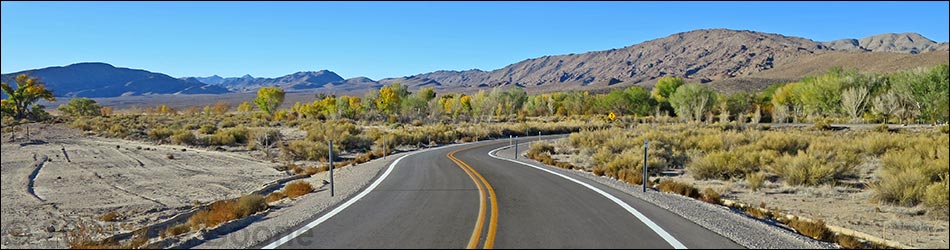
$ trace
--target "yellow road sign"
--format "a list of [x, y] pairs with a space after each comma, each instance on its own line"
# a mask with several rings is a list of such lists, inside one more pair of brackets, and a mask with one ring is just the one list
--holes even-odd
[[610, 112], [608, 116], [609, 119], [611, 120], [615, 120], [616, 118], [616, 114], [614, 112]]

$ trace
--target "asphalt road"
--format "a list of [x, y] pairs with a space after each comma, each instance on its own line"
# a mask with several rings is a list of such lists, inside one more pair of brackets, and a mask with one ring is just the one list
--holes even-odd
[[[509, 144], [506, 139], [442, 148], [416, 153], [402, 158], [377, 186], [360, 199], [327, 218], [325, 212], [314, 217], [324, 217], [325, 221], [292, 238], [284, 237], [278, 248], [464, 248], [472, 246], [483, 248], [672, 248], [676, 246], [690, 248], [742, 248], [733, 242], [674, 214], [615, 189], [586, 180], [575, 180], [586, 183], [588, 187], [556, 175], [524, 165], [490, 157], [488, 152]], [[650, 221], [645, 221], [617, 203], [624, 203]], [[618, 200], [612, 200], [589, 187], [594, 187]], [[492, 199], [492, 190], [496, 196]]]

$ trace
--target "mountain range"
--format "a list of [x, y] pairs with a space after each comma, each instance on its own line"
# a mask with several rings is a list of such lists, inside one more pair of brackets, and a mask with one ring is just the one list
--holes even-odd
[[330, 70], [299, 72], [275, 78], [210, 76], [173, 78], [164, 74], [125, 68], [118, 68], [102, 63], [84, 63], [4, 74], [3, 78], [6, 83], [16, 74], [28, 72], [41, 78], [59, 96], [102, 97], [159, 94], [217, 94], [231, 92], [252, 92], [263, 86], [278, 86], [291, 91], [335, 92], [361, 91], [399, 82], [412, 89], [422, 87], [460, 91], [497, 86], [521, 86], [533, 92], [561, 90], [594, 90], [639, 85], [650, 87], [660, 76], [683, 76], [687, 81], [706, 83], [723, 89], [742, 90], [755, 90], [776, 82], [793, 81], [835, 66], [882, 73], [949, 62], [948, 42], [937, 43], [916, 33], [889, 33], [862, 38], [819, 42], [804, 38], [744, 30], [706, 29], [679, 33], [622, 48], [576, 54], [546, 56], [524, 60], [498, 69], [487, 71], [476, 69], [462, 71], [444, 70], [408, 76], [381, 79], [377, 81], [363, 77], [345, 79]]

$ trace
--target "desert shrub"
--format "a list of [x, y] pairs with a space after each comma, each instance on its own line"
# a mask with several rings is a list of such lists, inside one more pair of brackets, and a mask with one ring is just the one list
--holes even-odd
[[113, 211], [111, 211], [107, 213], [102, 215], [98, 218], [100, 221], [109, 222], [114, 222], [120, 220], [120, 216], [117, 212]]
[[835, 236], [835, 242], [839, 245], [844, 249], [864, 249], [864, 244], [852, 236], [840, 234]]
[[87, 222], [84, 220], [79, 220], [73, 228], [67, 230], [64, 235], [64, 240], [70, 249], [101, 249], [120, 248], [115, 241], [102, 241], [97, 240], [107, 235], [106, 230], [104, 227], [94, 222]]
[[769, 172], [783, 179], [788, 185], [802, 185], [815, 186], [823, 184], [829, 184], [853, 175], [854, 163], [849, 157], [841, 157], [849, 159], [835, 159], [834, 155], [827, 157], [820, 157], [800, 151], [797, 155], [784, 155], [776, 159], [774, 163], [769, 165], [767, 169]]
[[870, 155], [879, 156], [887, 152], [888, 150], [897, 149], [904, 147], [903, 142], [904, 136], [893, 134], [872, 133], [865, 136], [861, 142], [862, 148], [864, 152]]
[[713, 204], [720, 204], [721, 202], [721, 195], [715, 191], [711, 188], [707, 188], [702, 191], [700, 198], [702, 201]]
[[264, 202], [271, 203], [278, 201], [287, 197], [288, 196], [284, 193], [280, 191], [275, 191], [277, 192], [273, 192], [267, 195]]
[[755, 192], [761, 189], [764, 184], [765, 179], [766, 175], [760, 172], [756, 172], [754, 173], [750, 173], [746, 175], [746, 182], [750, 189], [754, 192]]
[[196, 144], [197, 140], [196, 136], [190, 131], [186, 130], [178, 130], [174, 132], [174, 133], [170, 138], [171, 143], [181, 145], [192, 145]]
[[744, 146], [728, 151], [718, 151], [710, 153], [687, 164], [687, 169], [696, 179], [710, 179], [727, 180], [736, 179], [744, 177], [749, 173], [759, 170], [760, 166], [771, 164], [774, 159], [778, 157], [778, 153], [770, 150], [754, 150], [752, 146]]
[[884, 133], [890, 132], [890, 129], [888, 125], [886, 124], [880, 124], [871, 129], [875, 132]]
[[830, 119], [826, 119], [818, 118], [814, 123], [812, 129], [820, 131], [831, 130], [831, 123]]
[[186, 223], [187, 224], [181, 224], [173, 226], [170, 227], [166, 229], [166, 233], [165, 235], [169, 237], [171, 236], [175, 236], [186, 233], [191, 231], [191, 227], [190, 225]]
[[875, 191], [874, 198], [878, 202], [892, 203], [904, 206], [914, 206], [923, 201], [929, 187], [933, 184], [941, 182], [950, 171], [950, 160], [947, 155], [948, 148], [939, 147], [934, 148], [929, 145], [920, 144], [940, 144], [936, 142], [916, 142], [914, 146], [899, 150], [888, 151], [881, 157], [882, 165], [878, 180], [873, 186]]
[[927, 187], [923, 199], [924, 204], [930, 208], [932, 214], [939, 218], [945, 219], [950, 217], [950, 193], [950, 183], [948, 183], [949, 176], [946, 173], [942, 178], [942, 182], [933, 183]]
[[798, 133], [778, 132], [767, 132], [755, 143], [757, 150], [773, 150], [782, 153], [793, 154], [801, 150], [804, 150], [808, 148], [810, 143], [803, 135]]
[[945, 125], [940, 127], [940, 131], [945, 134], [950, 134], [950, 125]]
[[796, 218], [792, 218], [787, 224], [801, 234], [809, 237], [816, 240], [829, 242], [832, 240], [833, 234], [826, 226], [825, 222], [823, 220], [813, 221], [808, 221]]
[[166, 128], [162, 127], [160, 128], [156, 128], [152, 129], [147, 132], [149, 139], [156, 141], [163, 142], [167, 140], [170, 136], [174, 134], [173, 130]]
[[289, 198], [294, 198], [308, 194], [314, 191], [313, 186], [309, 182], [303, 181], [296, 181], [286, 185], [283, 192]]
[[[633, 169], [627, 169], [623, 169], [619, 171], [618, 170], [617, 179], [633, 185], [643, 185], [643, 176], [642, 171], [638, 171]], [[653, 184], [648, 181], [647, 185], [650, 186]]]
[[213, 134], [217, 131], [217, 127], [215, 125], [209, 124], [204, 124], [206, 125], [202, 125], [198, 130], [198, 134], [199, 133], [207, 135]]
[[234, 127], [238, 125], [235, 121], [231, 120], [225, 120], [219, 124], [221, 128], [230, 128]]
[[700, 194], [698, 190], [693, 186], [688, 184], [677, 182], [673, 180], [667, 179], [662, 181], [658, 184], [658, 188], [660, 191], [673, 193], [692, 198], [699, 198]]
[[281, 138], [281, 134], [279, 130], [271, 128], [264, 128], [260, 129], [254, 129], [249, 132], [249, 140], [247, 145], [249, 149], [258, 149], [258, 147], [269, 147], [276, 144]]
[[253, 194], [243, 196], [235, 200], [220, 201], [213, 203], [207, 208], [198, 212], [188, 219], [188, 223], [192, 229], [208, 228], [213, 227], [225, 222], [246, 217], [255, 213], [266, 210], [267, 206], [264, 196]]
[[249, 130], [245, 127], [241, 126], [236, 127], [223, 129], [218, 130], [212, 135], [205, 138], [207, 144], [214, 146], [222, 146], [243, 144], [247, 143], [248, 139]]
[[544, 153], [549, 154], [555, 154], [555, 150], [554, 146], [548, 143], [544, 142], [536, 142], [538, 143], [534, 143], [530, 146], [529, 153], [530, 154], [540, 154]]
[[[322, 161], [327, 161], [329, 151], [327, 143], [321, 143], [304, 140], [295, 140], [289, 142], [289, 144], [283, 152], [289, 155], [292, 159], [299, 160]], [[334, 158], [338, 157], [339, 153], [334, 151]]]

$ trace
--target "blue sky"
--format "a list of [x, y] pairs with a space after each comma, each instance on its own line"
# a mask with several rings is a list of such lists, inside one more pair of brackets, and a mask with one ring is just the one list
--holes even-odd
[[846, 38], [860, 38], [882, 33], [917, 32], [937, 42], [948, 42], [948, 1], [938, 2], [454, 2], [13, 2], [1, 2], [2, 73], [94, 61], [164, 73], [175, 77], [220, 75], [225, 77], [249, 74], [260, 77], [276, 77], [299, 71], [328, 69], [346, 78], [365, 76], [375, 79], [403, 76], [440, 70], [495, 69], [529, 58], [618, 48], [695, 29], [722, 28], [768, 32], [824, 41]]

